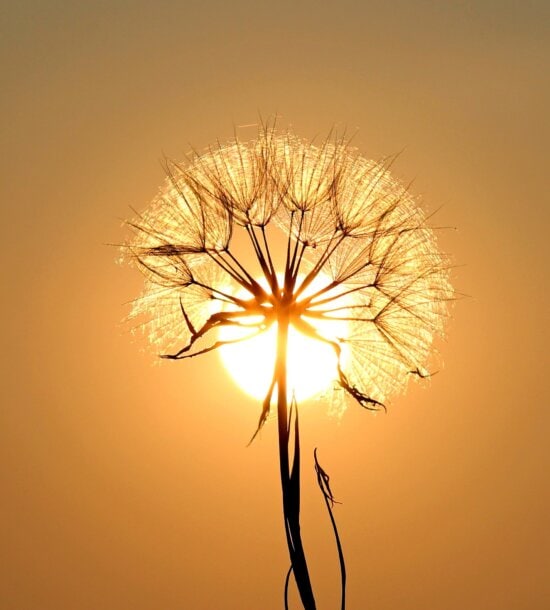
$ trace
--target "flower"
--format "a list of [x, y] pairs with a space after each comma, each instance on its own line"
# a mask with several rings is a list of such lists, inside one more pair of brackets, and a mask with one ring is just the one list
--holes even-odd
[[[380, 162], [366, 160], [344, 140], [328, 139], [318, 145], [262, 125], [256, 138], [247, 142], [237, 139], [193, 156], [185, 164], [167, 163], [168, 178], [147, 210], [129, 223], [135, 233], [124, 249], [145, 276], [145, 291], [135, 302], [130, 316], [145, 316], [143, 326], [151, 342], [165, 358], [182, 359], [212, 351], [229, 342], [219, 339], [216, 330], [228, 326], [243, 328], [246, 335], [237, 340], [265, 332], [284, 315], [301, 332], [331, 346], [337, 356], [335, 383], [361, 405], [372, 410], [382, 407], [389, 397], [404, 389], [411, 375], [424, 377], [434, 337], [442, 333], [452, 292], [447, 258], [439, 252], [434, 233], [410, 192], [388, 173], [393, 158]], [[269, 410], [273, 384], [267, 391], [260, 427]], [[341, 330], [343, 321], [347, 323], [345, 336], [330, 332], [330, 324]], [[275, 255], [282, 242], [282, 256]], [[323, 332], [315, 325], [322, 319]]]

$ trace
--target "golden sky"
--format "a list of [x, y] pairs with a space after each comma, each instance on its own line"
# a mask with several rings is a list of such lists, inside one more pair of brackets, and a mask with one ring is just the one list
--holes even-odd
[[0, 606], [3, 610], [280, 610], [287, 559], [280, 503], [275, 426], [269, 422], [252, 446], [245, 447], [257, 423], [260, 406], [233, 386], [215, 354], [193, 361], [156, 363], [141, 336], [133, 337], [122, 321], [143, 282], [135, 271], [115, 264], [116, 249], [107, 245], [125, 239], [120, 220], [145, 207], [163, 181], [162, 155], [181, 159], [186, 151], [230, 138], [234, 128], [277, 114], [302, 137], [324, 136], [332, 126], [346, 127], [365, 156], [377, 158], [402, 151], [393, 172], [411, 186], [429, 211], [440, 207], [433, 224], [458, 228], [440, 232], [440, 245], [458, 264], [452, 279], [458, 291], [471, 295], [456, 304], [446, 340], [438, 344], [444, 366], [428, 383], [416, 384], [389, 405], [388, 413], [374, 416], [351, 404], [339, 424], [319, 401], [304, 405], [301, 422], [304, 447], [303, 534], [320, 608], [334, 608], [339, 596], [336, 552], [309, 455], [316, 446], [340, 504], [335, 508], [349, 568], [349, 609], [404, 610], [543, 610], [549, 606], [548, 558], [550, 554], [547, 347], [548, 190], [550, 13], [546, 2], [252, 2], [11, 2], [2, 13], [2, 198], [5, 263], [2, 268], [3, 369], [0, 433], [2, 488]]

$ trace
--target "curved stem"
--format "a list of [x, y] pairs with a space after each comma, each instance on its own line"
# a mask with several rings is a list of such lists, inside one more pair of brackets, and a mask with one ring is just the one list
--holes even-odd
[[315, 470], [319, 487], [323, 495], [325, 503], [330, 519], [337, 547], [340, 568], [341, 580], [341, 610], [345, 610], [346, 604], [346, 568], [343, 550], [337, 526], [332, 509], [336, 501], [331, 490], [329, 480], [330, 478], [320, 465], [317, 456], [317, 448], [315, 448], [314, 453]]
[[275, 378], [277, 385], [277, 405], [279, 448], [280, 468], [283, 502], [284, 523], [292, 570], [301, 600], [305, 610], [316, 610], [316, 606], [301, 537], [299, 516], [300, 510], [300, 482], [299, 478], [300, 464], [300, 455], [299, 434], [297, 412], [294, 412], [294, 424], [293, 429], [294, 453], [291, 465], [289, 452], [292, 433], [289, 418], [287, 391], [287, 350], [289, 321], [288, 312], [282, 311], [278, 318], [277, 347], [277, 356], [275, 368]]
[[291, 565], [287, 573], [285, 578], [284, 593], [284, 606], [285, 610], [289, 610], [288, 601], [288, 591], [290, 578], [292, 571], [292, 565]]

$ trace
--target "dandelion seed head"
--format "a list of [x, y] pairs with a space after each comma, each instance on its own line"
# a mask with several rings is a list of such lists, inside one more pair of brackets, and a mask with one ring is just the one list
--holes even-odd
[[[345, 141], [332, 138], [318, 145], [262, 125], [256, 138], [247, 142], [235, 141], [213, 147], [184, 164], [167, 163], [168, 178], [147, 210], [129, 224], [134, 234], [123, 251], [146, 277], [144, 293], [135, 301], [130, 317], [142, 320], [142, 327], [155, 349], [174, 358], [186, 358], [219, 348], [216, 332], [225, 327], [239, 327], [243, 338], [270, 328], [284, 309], [295, 329], [331, 347], [335, 352], [334, 396], [349, 395], [368, 408], [376, 408], [404, 389], [412, 376], [425, 376], [435, 336], [442, 335], [453, 290], [449, 281], [449, 262], [439, 250], [434, 233], [412, 194], [389, 173], [393, 158], [378, 162], [365, 159]], [[238, 232], [247, 239], [250, 255], [237, 254], [234, 245]], [[286, 255], [277, 261], [269, 244], [278, 239], [286, 243]], [[307, 288], [322, 276], [324, 284], [312, 292]], [[333, 397], [332, 408], [343, 401]], [[322, 332], [315, 324], [323, 320]], [[342, 322], [347, 330], [342, 337]]]

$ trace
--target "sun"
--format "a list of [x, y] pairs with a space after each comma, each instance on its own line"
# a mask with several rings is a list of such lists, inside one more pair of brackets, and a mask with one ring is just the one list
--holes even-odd
[[[240, 327], [226, 326], [219, 329], [219, 339], [225, 341], [244, 340], [220, 347], [219, 354], [224, 366], [238, 386], [247, 394], [256, 399], [264, 399], [268, 390], [272, 379], [276, 355], [277, 326], [275, 322], [267, 331], [249, 339], [244, 339], [251, 332]], [[302, 334], [291, 324], [289, 328], [287, 360], [287, 380], [289, 399], [294, 395], [299, 402], [320, 394], [328, 389], [337, 377], [337, 357], [334, 350], [330, 345]], [[346, 336], [348, 324], [345, 320], [315, 320], [312, 324], [320, 335], [333, 340], [338, 337]], [[312, 293], [329, 283], [328, 278], [320, 274], [304, 294]], [[347, 357], [347, 351], [344, 346], [340, 359], [341, 364], [345, 364]]]

